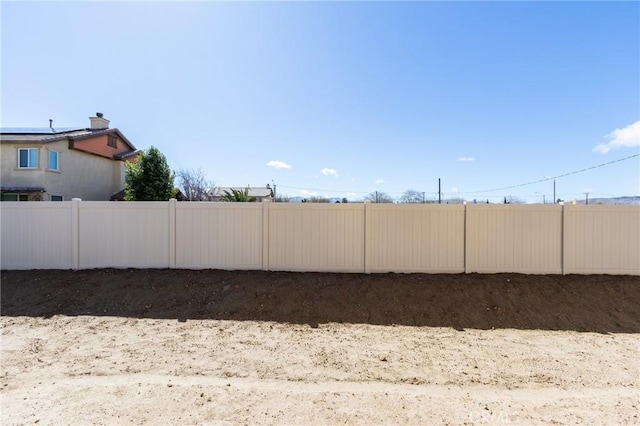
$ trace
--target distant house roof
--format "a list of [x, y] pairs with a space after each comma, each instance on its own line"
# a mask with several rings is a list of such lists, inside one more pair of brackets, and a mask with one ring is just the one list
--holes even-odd
[[[110, 201], [124, 201], [125, 195], [125, 189], [122, 189], [122, 190], [114, 194], [110, 197]], [[187, 200], [183, 193], [179, 190], [178, 190], [175, 197], [177, 201], [187, 201]]]
[[[224, 196], [226, 191], [236, 190], [237, 191], [244, 191], [247, 187], [215, 187], [208, 193], [209, 197], [215, 198]], [[248, 190], [248, 196], [252, 197], [256, 197], [265, 198], [274, 196], [270, 188], [255, 188], [249, 187]]]

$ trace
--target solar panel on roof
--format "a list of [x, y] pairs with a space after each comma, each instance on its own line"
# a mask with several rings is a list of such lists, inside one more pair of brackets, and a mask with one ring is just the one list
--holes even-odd
[[77, 130], [82, 130], [82, 129], [67, 127], [57, 127], [53, 129], [46, 127], [26, 127], [22, 128], [12, 127], [4, 127], [0, 129], [0, 133], [7, 134], [54, 134], [67, 132]]

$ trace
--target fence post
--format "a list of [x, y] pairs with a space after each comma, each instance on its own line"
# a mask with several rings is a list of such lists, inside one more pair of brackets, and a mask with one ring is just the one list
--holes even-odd
[[365, 202], [364, 205], [364, 274], [371, 274], [371, 262], [370, 258], [372, 250], [370, 250], [371, 238], [371, 223], [370, 216], [371, 202]]
[[561, 224], [561, 247], [560, 251], [561, 261], [561, 274], [565, 276], [565, 261], [566, 257], [565, 248], [567, 231], [566, 230], [566, 207], [563, 203], [562, 207]]
[[468, 257], [469, 238], [468, 215], [469, 217], [468, 209], [468, 205], [464, 204], [464, 214], [463, 237], [464, 240], [463, 245], [463, 257], [464, 273], [467, 274], [469, 273], [468, 266], [468, 261], [469, 255]]
[[171, 198], [168, 203], [169, 211], [169, 258], [168, 267], [171, 269], [175, 269], [176, 265], [176, 211], [177, 199]]
[[262, 270], [266, 271], [270, 270], [269, 259], [269, 210], [271, 202], [267, 201], [263, 201], [262, 204]]
[[71, 223], [72, 256], [72, 270], [79, 270], [79, 237], [80, 239], [79, 230], [79, 208], [81, 200], [80, 198], [72, 198], [71, 211], [71, 217], [72, 225]]

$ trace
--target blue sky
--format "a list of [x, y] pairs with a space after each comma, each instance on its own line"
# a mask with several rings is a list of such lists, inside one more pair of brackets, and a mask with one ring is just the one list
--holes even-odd
[[[279, 194], [358, 198], [377, 190], [398, 197], [408, 188], [424, 192], [427, 199], [436, 199], [440, 177], [444, 197], [499, 201], [510, 194], [530, 203], [553, 199], [553, 181], [494, 191], [489, 190], [519, 185], [640, 154], [640, 2], [409, 2], [255, 3], [67, 2], [37, 3], [2, 2], [1, 124], [5, 127], [47, 126], [50, 118], [60, 127], [88, 126], [88, 117], [99, 110], [141, 150], [154, 145], [165, 154], [172, 169], [201, 169], [219, 186], [262, 186], [275, 181]], [[640, 156], [557, 179], [557, 197], [565, 199], [630, 195], [640, 195]]]

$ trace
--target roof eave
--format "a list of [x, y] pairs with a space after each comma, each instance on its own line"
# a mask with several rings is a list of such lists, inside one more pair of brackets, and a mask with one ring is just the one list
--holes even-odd
[[130, 148], [132, 151], [136, 151], [137, 149], [122, 133], [118, 128], [114, 128], [112, 129], [104, 129], [92, 131], [89, 133], [77, 136], [70, 136], [69, 139], [80, 140], [89, 139], [93, 137], [116, 133]]

